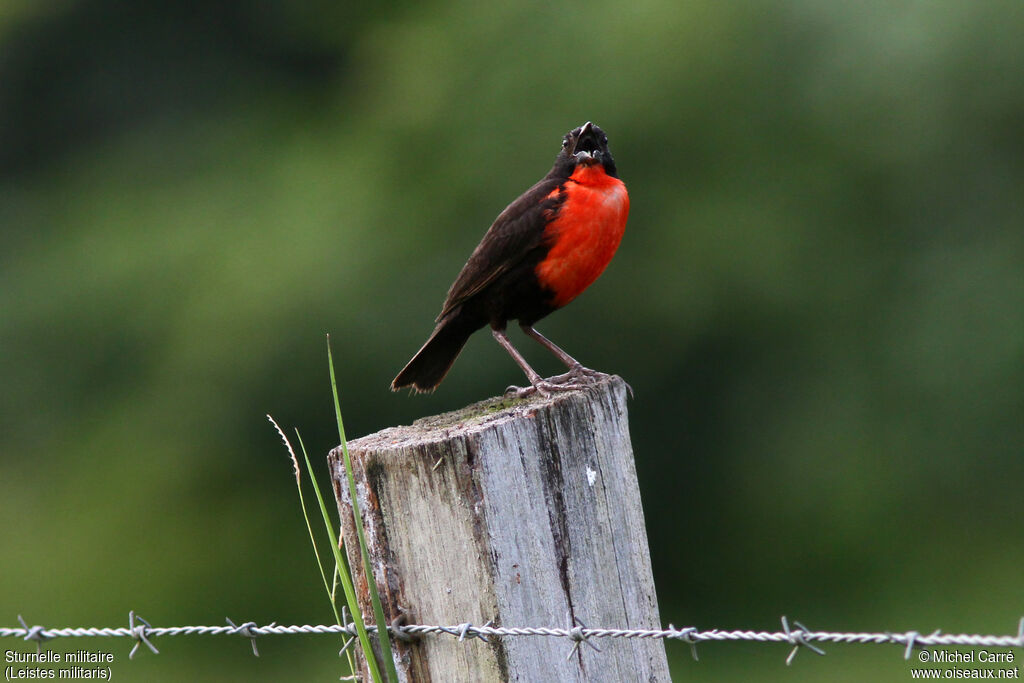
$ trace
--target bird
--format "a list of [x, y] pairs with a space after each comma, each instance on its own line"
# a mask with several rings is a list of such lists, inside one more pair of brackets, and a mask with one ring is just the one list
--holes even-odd
[[[498, 215], [451, 285], [431, 336], [391, 382], [393, 392], [408, 386], [415, 392], [431, 392], [440, 385], [471, 335], [489, 324], [494, 339], [508, 352], [526, 376], [531, 386], [506, 390], [522, 397], [574, 389], [605, 374], [587, 368], [535, 329], [536, 322], [571, 302], [602, 274], [621, 242], [629, 212], [629, 196], [608, 146], [608, 137], [600, 127], [589, 121], [567, 132], [551, 170]], [[509, 320], [517, 320], [523, 332], [549, 350], [569, 369], [566, 373], [544, 380], [509, 341], [506, 331]]]

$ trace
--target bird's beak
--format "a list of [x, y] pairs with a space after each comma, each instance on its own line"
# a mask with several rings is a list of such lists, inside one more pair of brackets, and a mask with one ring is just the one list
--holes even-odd
[[592, 127], [593, 123], [589, 121], [579, 128], [579, 132], [572, 140], [572, 145], [569, 151], [570, 157], [576, 154], [576, 148], [581, 140], [585, 137]]
[[[570, 154], [580, 163], [590, 164], [596, 162], [597, 145], [592, 122], [588, 121], [584, 125], [580, 127], [579, 132], [575, 137]], [[585, 143], [583, 149], [580, 149], [581, 143]]]

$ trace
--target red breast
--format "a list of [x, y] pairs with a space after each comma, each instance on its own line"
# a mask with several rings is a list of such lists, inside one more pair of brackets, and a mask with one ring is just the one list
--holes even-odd
[[552, 246], [545, 258], [537, 265], [535, 272], [541, 284], [553, 292], [552, 305], [562, 307], [574, 299], [599, 277], [615, 253], [623, 235], [629, 211], [629, 197], [624, 183], [617, 178], [607, 175], [600, 164], [578, 166], [566, 182], [551, 194], [565, 192], [566, 196], [555, 218], [545, 228], [545, 241]]

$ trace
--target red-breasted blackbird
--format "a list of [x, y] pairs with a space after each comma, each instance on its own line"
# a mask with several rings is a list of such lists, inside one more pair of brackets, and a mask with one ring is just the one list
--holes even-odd
[[[451, 287], [429, 338], [391, 384], [393, 390], [408, 386], [421, 393], [434, 390], [444, 378], [471, 334], [486, 325], [526, 374], [531, 386], [517, 391], [522, 395], [575, 388], [587, 377], [601, 374], [586, 368], [533, 328], [534, 323], [576, 298], [603, 272], [620, 243], [628, 216], [629, 200], [625, 184], [619, 179], [604, 131], [590, 121], [566, 134], [551, 172], [507, 207], [493, 223]], [[518, 320], [523, 331], [547, 348], [570, 369], [566, 374], [543, 380], [512, 345], [505, 333], [508, 320]]]

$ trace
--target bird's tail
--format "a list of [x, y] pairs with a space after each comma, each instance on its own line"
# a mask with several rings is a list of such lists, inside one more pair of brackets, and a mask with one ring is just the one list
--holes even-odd
[[421, 348], [391, 383], [393, 392], [410, 385], [416, 392], [431, 392], [441, 383], [461, 351], [471, 334], [482, 326], [469, 323], [460, 315], [441, 321]]

